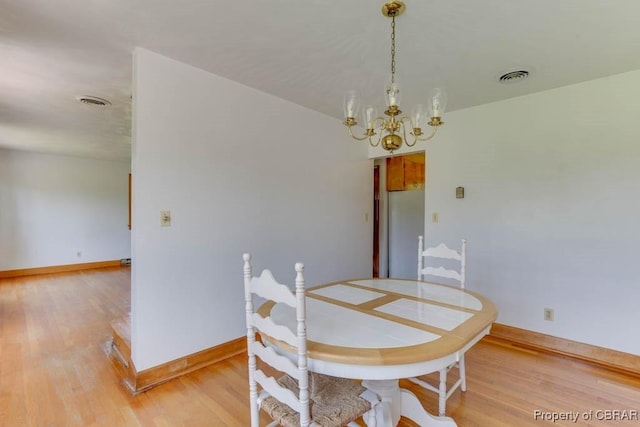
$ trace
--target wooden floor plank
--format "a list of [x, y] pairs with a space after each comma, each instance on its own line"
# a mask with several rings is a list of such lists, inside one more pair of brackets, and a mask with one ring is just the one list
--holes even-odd
[[[133, 397], [123, 384], [106, 350], [111, 334], [111, 321], [128, 313], [130, 309], [130, 272], [128, 268], [112, 268], [27, 277], [0, 279], [0, 426], [141, 426], [145, 427], [206, 426], [245, 426], [249, 424], [246, 356], [240, 355], [168, 382]], [[468, 392], [457, 391], [447, 402], [448, 413], [461, 427], [560, 426], [625, 426], [640, 425], [640, 420], [615, 421], [611, 420], [548, 421], [536, 420], [533, 411], [580, 412], [615, 410], [640, 411], [640, 379], [627, 376], [576, 360], [521, 348], [488, 338], [475, 346], [466, 356]], [[400, 384], [415, 393], [430, 412], [435, 413], [438, 405], [436, 396], [403, 379]], [[402, 419], [400, 426], [416, 426], [411, 421]], [[244, 310], [244, 301], [238, 301], [238, 310]], [[261, 423], [266, 426], [268, 419], [262, 414]]]

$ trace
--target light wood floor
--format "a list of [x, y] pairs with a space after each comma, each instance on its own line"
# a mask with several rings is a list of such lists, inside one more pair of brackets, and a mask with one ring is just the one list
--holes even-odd
[[[111, 268], [91, 271], [0, 280], [0, 426], [248, 426], [248, 391], [245, 356], [238, 356], [157, 387], [137, 396], [131, 396], [122, 384], [106, 352], [106, 345], [110, 338], [110, 321], [127, 313], [130, 307], [130, 277], [128, 268]], [[533, 352], [485, 339], [467, 354], [468, 392], [454, 394], [448, 402], [448, 413], [461, 426], [532, 426], [549, 425], [640, 426], [638, 419], [617, 422], [604, 420], [547, 422], [534, 419], [534, 411], [581, 412], [594, 411], [594, 415], [605, 416], [601, 410], [640, 411], [640, 380], [567, 358]], [[437, 401], [434, 395], [424, 393], [412, 384], [403, 380], [401, 384], [417, 393], [430, 413], [437, 410]], [[400, 426], [414, 426], [410, 421], [403, 419]], [[244, 301], [238, 301], [238, 310], [244, 310]]]

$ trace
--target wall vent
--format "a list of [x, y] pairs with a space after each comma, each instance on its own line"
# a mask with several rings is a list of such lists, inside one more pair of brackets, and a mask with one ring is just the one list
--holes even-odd
[[530, 75], [529, 71], [523, 70], [517, 70], [515, 71], [507, 72], [499, 77], [499, 82], [504, 84], [513, 83], [521, 81], [525, 79]]
[[111, 105], [111, 102], [105, 99], [97, 97], [91, 96], [78, 96], [76, 99], [80, 102], [87, 105], [98, 107], [106, 107]]

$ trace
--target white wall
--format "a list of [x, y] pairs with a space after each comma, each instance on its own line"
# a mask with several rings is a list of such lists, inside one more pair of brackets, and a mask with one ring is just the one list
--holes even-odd
[[130, 257], [130, 234], [128, 228], [128, 163], [51, 155], [7, 150], [0, 150], [0, 270], [9, 270], [122, 259]]
[[[447, 114], [446, 125], [427, 149], [427, 182], [425, 226], [428, 244], [444, 241], [455, 246], [463, 236], [468, 239], [468, 287], [492, 298], [500, 312], [498, 322], [556, 336], [640, 355], [640, 339], [635, 329], [640, 322], [640, 280], [636, 269], [640, 256], [640, 200], [638, 196], [640, 188], [640, 70], [619, 75]], [[555, 308], [555, 322], [543, 321], [543, 307]], [[465, 199], [455, 199], [456, 186], [465, 186]], [[430, 223], [432, 212], [439, 212], [439, 224]]]
[[[373, 179], [373, 164], [367, 157], [366, 144], [353, 144], [339, 121], [143, 49], [138, 49], [134, 57], [133, 235], [132, 306], [132, 356], [138, 371], [244, 336], [245, 328], [242, 271], [242, 252], [253, 252], [255, 272], [270, 267], [281, 282], [294, 283], [294, 262], [303, 261], [308, 285], [350, 277], [370, 276], [372, 265], [372, 221], [365, 222], [365, 213], [371, 219]], [[172, 227], [159, 227], [159, 210], [172, 211]]]

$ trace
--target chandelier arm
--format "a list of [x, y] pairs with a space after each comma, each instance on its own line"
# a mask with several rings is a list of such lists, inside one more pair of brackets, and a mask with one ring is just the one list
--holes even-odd
[[356, 140], [361, 141], [366, 139], [370, 137], [369, 136], [365, 134], [363, 137], [359, 137], [353, 134], [352, 130], [352, 126], [348, 126], [348, 130], [351, 137]]
[[377, 142], [374, 143], [372, 137], [373, 136], [372, 134], [369, 138], [369, 142], [372, 147], [376, 147], [380, 144], [382, 137], [383, 132], [380, 130]]
[[380, 139], [381, 141], [380, 137], [377, 142], [374, 142], [372, 138], [372, 136], [370, 136], [369, 139], [369, 143], [371, 147], [377, 147], [380, 143]]
[[[383, 117], [379, 116], [372, 120], [374, 133], [368, 135], [369, 143], [371, 147], [378, 147], [381, 141], [384, 128], [385, 119]], [[375, 130], [378, 129], [378, 135], [379, 133], [378, 139], [375, 143], [373, 138], [372, 137], [376, 134]]]
[[435, 135], [439, 126], [432, 126], [432, 129], [430, 135], [424, 138], [417, 138], [418, 140], [423, 141], [427, 141], [433, 138]]
[[385, 126], [385, 118], [381, 116], [380, 116], [378, 117], [377, 117], [372, 121], [373, 125], [373, 129], [379, 129], [380, 132], [380, 134]]
[[418, 139], [411, 131], [410, 134], [414, 136], [413, 142], [409, 142], [409, 139], [407, 138], [406, 129], [406, 125], [405, 121], [408, 121], [410, 126], [411, 126], [411, 122], [409, 118], [407, 117], [401, 117], [399, 121], [402, 125], [403, 139], [405, 143], [408, 147], [412, 147], [417, 143]]

